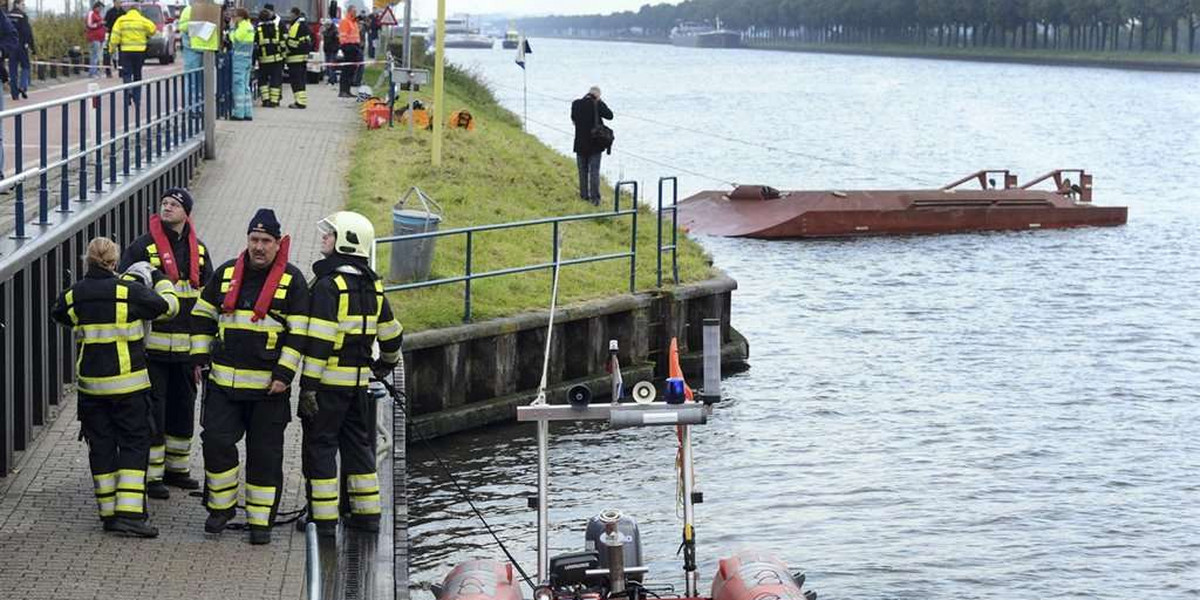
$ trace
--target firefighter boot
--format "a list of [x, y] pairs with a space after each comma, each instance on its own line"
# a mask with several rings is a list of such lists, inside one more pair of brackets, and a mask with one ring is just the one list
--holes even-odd
[[235, 514], [233, 510], [222, 510], [220, 511], [211, 511], [205, 522], [204, 528], [206, 532], [215, 534], [220, 533], [225, 529], [228, 523]]
[[131, 537], [152, 538], [158, 537], [158, 530], [153, 526], [148, 524], [145, 520], [128, 517], [122, 517], [118, 516], [104, 521], [104, 531], [112, 532]]

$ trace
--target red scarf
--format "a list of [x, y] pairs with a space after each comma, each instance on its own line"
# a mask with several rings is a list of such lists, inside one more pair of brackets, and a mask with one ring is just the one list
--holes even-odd
[[[290, 245], [290, 236], [284, 236], [281, 241], [279, 250], [271, 267], [265, 282], [254, 305], [252, 321], [258, 321], [266, 316], [288, 262], [288, 256]], [[246, 253], [244, 251], [237, 260], [230, 288], [224, 298], [222, 305], [222, 312], [227, 313], [233, 312], [241, 290], [245, 266]]]
[[[151, 215], [149, 223], [150, 234], [156, 246], [162, 265], [162, 269], [172, 283], [178, 282], [180, 275], [177, 263], [173, 254], [173, 248], [168, 239], [159, 215]], [[187, 222], [187, 228], [189, 255], [189, 280], [193, 288], [201, 287], [200, 276], [198, 242], [189, 216]]]

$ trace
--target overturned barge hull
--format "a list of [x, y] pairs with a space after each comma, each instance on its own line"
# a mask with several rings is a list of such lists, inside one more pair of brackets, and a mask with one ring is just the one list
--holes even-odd
[[[778, 191], [765, 186], [739, 186], [732, 191], [702, 191], [679, 202], [679, 224], [688, 231], [702, 234], [770, 239], [783, 238], [817, 238], [878, 235], [924, 234], [1123, 225], [1127, 220], [1127, 207], [1104, 207], [1092, 205], [1092, 176], [1081, 170], [1056, 170], [1019, 186], [1016, 176], [1002, 170], [978, 172], [937, 190]], [[963, 186], [978, 181], [977, 190]], [[1004, 187], [996, 187], [998, 177]]]

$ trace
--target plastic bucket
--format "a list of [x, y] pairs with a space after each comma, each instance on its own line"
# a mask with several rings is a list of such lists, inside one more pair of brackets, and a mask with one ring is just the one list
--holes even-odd
[[[421, 238], [421, 239], [393, 242], [389, 244], [391, 249], [390, 266], [390, 280], [400, 283], [426, 280], [430, 276], [436, 238]], [[436, 231], [442, 219], [439, 215], [423, 210], [397, 208], [393, 210], [393, 234], [398, 236]]]

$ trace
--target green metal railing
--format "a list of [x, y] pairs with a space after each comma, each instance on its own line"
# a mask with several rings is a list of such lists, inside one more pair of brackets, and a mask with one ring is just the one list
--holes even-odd
[[[554, 258], [559, 255], [560, 234], [562, 226], [569, 223], [628, 217], [631, 221], [629, 251], [588, 255], [559, 261], [561, 267], [574, 265], [623, 260], [629, 260], [629, 293], [635, 292], [637, 283], [638, 183], [634, 181], [620, 181], [614, 188], [614, 207], [612, 212], [593, 213], [469, 227], [447, 230], [381, 237], [375, 240], [376, 245], [459, 236], [465, 237], [464, 267], [463, 274], [424, 281], [389, 285], [384, 288], [385, 292], [413, 290], [460, 283], [464, 284], [463, 311], [463, 322], [472, 321], [472, 285], [475, 280], [552, 269], [556, 266]], [[551, 225], [550, 260], [533, 264], [478, 272], [474, 271], [476, 238], [479, 234], [507, 230], [520, 229]], [[664, 181], [675, 181], [676, 177], [664, 177], [659, 180], [658, 247], [658, 286], [662, 287], [662, 253], [669, 250], [672, 254], [672, 265], [675, 284], [679, 282], [677, 264], [675, 256], [677, 244], [677, 224], [674, 199], [669, 207], [663, 207], [662, 188]], [[672, 213], [671, 245], [663, 246], [663, 210]], [[622, 190], [629, 190], [632, 201], [630, 208], [621, 211], [620, 202]]]

